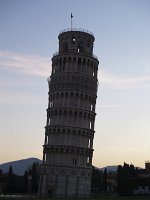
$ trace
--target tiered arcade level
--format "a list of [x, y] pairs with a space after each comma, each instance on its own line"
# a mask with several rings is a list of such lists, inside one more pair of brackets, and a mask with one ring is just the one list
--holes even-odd
[[58, 37], [59, 41], [59, 51], [53, 55], [52, 62], [52, 72], [48, 82], [49, 84], [49, 100], [47, 112], [47, 121], [45, 135], [45, 142], [43, 148], [43, 163], [41, 167], [41, 172], [39, 190], [39, 196], [46, 197], [50, 196], [63, 197], [89, 197], [91, 188], [91, 174], [92, 166], [93, 144], [94, 133], [95, 109], [97, 94], [97, 87], [98, 83], [97, 76], [98, 66], [99, 62], [97, 57], [93, 55], [93, 46], [94, 38], [93, 34], [83, 30], [75, 29], [65, 30], [60, 33]]

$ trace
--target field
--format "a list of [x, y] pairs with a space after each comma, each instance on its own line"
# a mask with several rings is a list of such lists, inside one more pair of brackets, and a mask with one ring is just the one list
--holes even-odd
[[[138, 196], [132, 197], [133, 196], [123, 197], [114, 195], [108, 196], [104, 195], [106, 196], [101, 196], [93, 198], [83, 199], [85, 198], [80, 199], [76, 198], [70, 198], [67, 200], [150, 200], [150, 196], [140, 196], [142, 197]], [[23, 198], [19, 197], [16, 198], [12, 197], [0, 197], [0, 200], [9, 200], [7, 199], [12, 200], [45, 200], [43, 199], [42, 199], [34, 197], [21, 197]], [[46, 200], [66, 200], [66, 198], [46, 198]]]

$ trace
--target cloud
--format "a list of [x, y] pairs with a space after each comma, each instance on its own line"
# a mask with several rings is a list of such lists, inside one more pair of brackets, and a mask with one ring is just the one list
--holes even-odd
[[[0, 68], [5, 69], [12, 71], [12, 70], [18, 72], [22, 73], [26, 73], [34, 76], [47, 77], [50, 75], [51, 69], [51, 65], [50, 58], [36, 55], [30, 55], [13, 52], [7, 51], [1, 51], [0, 49]], [[150, 87], [150, 75], [145, 75], [147, 74], [135, 76], [119, 74], [113, 74], [105, 70], [99, 70], [99, 82], [101, 86], [103, 86], [108, 89], [136, 89]], [[1, 80], [0, 85], [2, 85], [5, 83]], [[148, 68], [148, 63], [146, 65]]]
[[114, 104], [101, 104], [103, 105], [99, 105], [96, 107], [103, 108], [117, 108], [128, 107], [126, 105]]
[[30, 55], [18, 53], [7, 51], [0, 51], [0, 68], [6, 68], [10, 70], [15, 70], [16, 72], [20, 72], [29, 74], [35, 76], [39, 76], [48, 77], [51, 71], [50, 58], [38, 56], [36, 55]]
[[108, 72], [103, 70], [104, 71], [99, 71], [99, 81], [103, 86], [108, 88], [111, 89], [134, 89], [145, 88], [150, 87], [150, 75], [143, 74], [143, 75], [134, 76], [128, 75], [116, 74], [112, 74]]
[[[0, 51], [0, 94], [1, 92], [0, 101], [0, 105], [4, 104], [15, 105], [41, 105], [45, 104], [47, 97], [44, 89], [47, 88], [46, 78], [50, 75], [51, 69], [50, 58], [34, 55], [30, 55], [18, 53], [7, 51]], [[26, 74], [32, 76], [23, 76], [20, 74]], [[41, 85], [45, 80], [45, 87]], [[10, 72], [14, 72], [12, 77], [12, 75], [8, 73]], [[41, 79], [32, 78], [35, 77], [41, 77]]]
[[46, 96], [41, 96], [43, 95], [39, 96], [34, 94], [22, 94], [18, 93], [12, 94], [14, 93], [9, 94], [8, 92], [1, 92], [2, 96], [1, 94], [0, 101], [0, 105], [33, 105], [31, 106], [40, 105], [45, 105], [46, 103]]

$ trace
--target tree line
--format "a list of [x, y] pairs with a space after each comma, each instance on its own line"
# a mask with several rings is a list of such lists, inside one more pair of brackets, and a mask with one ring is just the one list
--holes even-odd
[[[123, 166], [119, 165], [117, 171], [112, 173], [107, 173], [107, 168], [103, 171], [99, 170], [99, 169], [92, 166], [91, 192], [95, 193], [118, 192], [121, 195], [132, 195], [134, 190], [137, 190], [139, 186], [147, 187], [147, 185], [150, 189], [150, 178], [143, 178], [138, 176], [144, 172], [142, 170], [135, 167], [131, 163], [131, 165], [124, 163], [124, 165]], [[33, 165], [27, 170], [25, 172], [23, 176], [20, 176], [13, 173], [13, 169], [10, 165], [9, 170], [7, 173], [3, 173], [1, 169], [0, 172], [0, 193], [6, 194], [15, 193], [35, 193], [35, 195], [38, 191], [39, 179], [39, 163], [33, 163]], [[112, 185], [111, 183], [112, 179], [116, 184]]]
[[11, 165], [9, 168], [9, 170], [7, 173], [3, 173], [1, 169], [0, 172], [0, 193], [6, 194], [19, 193], [37, 193], [38, 189], [39, 175], [39, 164], [37, 163], [33, 163], [33, 165], [27, 170], [25, 172], [23, 176], [20, 176], [13, 173], [13, 169]]
[[[23, 176], [20, 176], [13, 173], [13, 169], [12, 166], [9, 167], [9, 171], [7, 173], [3, 173], [1, 169], [0, 172], [0, 193], [6, 194], [19, 193], [35, 193], [35, 195], [38, 191], [39, 179], [39, 164], [37, 163], [33, 163], [33, 164], [29, 169], [25, 171]], [[91, 184], [92, 192], [96, 192], [105, 191], [107, 190], [107, 170], [101, 171], [94, 167], [92, 167], [92, 177]]]
[[135, 166], [131, 164], [131, 165], [124, 163], [124, 165], [123, 166], [119, 165], [118, 167], [117, 174], [118, 193], [121, 195], [131, 195], [135, 194], [146, 195], [150, 195], [150, 175], [148, 171], [147, 173], [145, 169], [141, 169], [134, 167]]

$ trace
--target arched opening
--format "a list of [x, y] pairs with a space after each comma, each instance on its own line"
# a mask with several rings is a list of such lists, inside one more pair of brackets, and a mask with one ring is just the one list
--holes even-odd
[[74, 157], [73, 160], [73, 165], [75, 165], [76, 167], [77, 163], [77, 158]]
[[48, 197], [53, 197], [54, 193], [54, 190], [53, 189], [49, 189], [48, 192]]
[[91, 130], [92, 128], [92, 122], [90, 120], [90, 126], [89, 124]]
[[76, 41], [75, 36], [74, 35], [73, 37], [72, 35], [71, 42], [74, 46]]
[[78, 53], [82, 53], [84, 51], [84, 47], [83, 43], [79, 43], [78, 48]]
[[68, 52], [68, 44], [65, 42], [63, 45], [63, 50], [64, 54], [66, 52]]
[[90, 159], [88, 155], [87, 160], [87, 166], [90, 162]]

